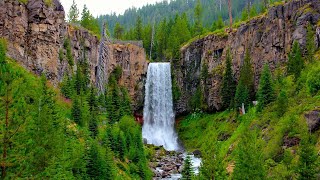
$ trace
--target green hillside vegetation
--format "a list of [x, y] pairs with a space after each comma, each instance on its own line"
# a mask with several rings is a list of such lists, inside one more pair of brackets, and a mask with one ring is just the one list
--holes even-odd
[[[185, 146], [190, 151], [201, 149], [203, 156], [203, 164], [201, 176], [205, 179], [212, 177], [216, 179], [224, 179], [223, 173], [228, 173], [229, 179], [243, 179], [244, 176], [250, 179], [317, 179], [317, 175], [320, 171], [319, 167], [320, 159], [318, 155], [320, 151], [320, 130], [313, 132], [309, 131], [304, 115], [312, 111], [320, 111], [320, 80], [319, 76], [320, 72], [320, 59], [317, 57], [316, 61], [310, 62], [299, 57], [301, 62], [305, 62], [304, 68], [300, 74], [300, 69], [297, 69], [299, 76], [295, 78], [295, 74], [285, 76], [285, 71], [280, 68], [271, 75], [266, 65], [260, 80], [260, 86], [258, 92], [258, 99], [263, 103], [255, 107], [251, 105], [246, 115], [239, 115], [237, 111], [233, 110], [212, 114], [204, 114], [194, 113], [184, 118], [178, 126], [179, 135]], [[228, 166], [229, 172], [225, 171]], [[298, 51], [293, 48], [293, 52]], [[272, 82], [273, 85], [267, 85]]]
[[48, 83], [44, 76], [38, 77], [28, 72], [12, 59], [5, 58], [5, 41], [1, 39], [0, 46], [0, 138], [1, 169], [0, 176], [4, 179], [150, 179], [151, 173], [147, 166], [147, 161], [141, 137], [141, 127], [136, 123], [131, 115], [130, 109], [119, 115], [116, 123], [107, 117], [108, 111], [102, 110], [106, 103], [105, 101], [99, 102], [94, 88], [90, 88], [90, 84], [84, 80], [83, 65], [78, 65], [79, 69], [76, 74], [70, 77], [69, 88], [69, 98], [63, 97], [58, 90]]

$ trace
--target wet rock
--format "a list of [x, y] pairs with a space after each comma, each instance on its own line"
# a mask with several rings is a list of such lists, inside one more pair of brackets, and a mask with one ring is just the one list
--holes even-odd
[[195, 150], [194, 152], [193, 150], [193, 155], [196, 157], [200, 158], [201, 156], [202, 155], [200, 150]]
[[320, 129], [320, 110], [316, 110], [312, 111], [304, 115], [306, 119], [308, 126], [309, 130], [312, 132], [314, 132]]

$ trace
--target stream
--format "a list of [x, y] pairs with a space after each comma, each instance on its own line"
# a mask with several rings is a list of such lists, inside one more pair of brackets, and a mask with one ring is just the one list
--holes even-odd
[[195, 174], [198, 174], [201, 163], [201, 158], [197, 157], [194, 157], [196, 156], [192, 154], [188, 154], [185, 152], [167, 151], [165, 149], [161, 148], [157, 150], [156, 151], [155, 155], [153, 158], [149, 164], [149, 165], [152, 170], [154, 175], [153, 178], [155, 180], [163, 179], [168, 180], [178, 180], [182, 178], [181, 172], [182, 174], [184, 160], [186, 156], [190, 156], [191, 158], [193, 170]]

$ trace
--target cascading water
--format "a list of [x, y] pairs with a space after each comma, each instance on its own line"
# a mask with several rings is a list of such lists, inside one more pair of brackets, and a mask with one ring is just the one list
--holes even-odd
[[143, 138], [147, 139], [147, 144], [153, 144], [159, 146], [163, 146], [167, 150], [179, 150], [178, 139], [177, 135], [174, 129], [174, 125], [175, 119], [173, 111], [172, 92], [171, 74], [171, 70], [170, 63], [150, 63], [148, 67], [148, 71], [147, 76], [145, 100], [143, 117], [144, 119], [144, 123], [142, 131]]

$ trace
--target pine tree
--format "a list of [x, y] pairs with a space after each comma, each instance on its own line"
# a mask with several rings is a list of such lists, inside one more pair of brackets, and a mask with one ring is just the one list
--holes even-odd
[[140, 16], [138, 16], [136, 21], [135, 28], [135, 39], [137, 40], [141, 40], [143, 39], [142, 34], [142, 21]]
[[182, 179], [189, 180], [191, 180], [194, 175], [193, 167], [191, 166], [193, 166], [192, 163], [191, 158], [188, 154], [186, 158], [184, 161], [184, 166], [182, 172]]
[[311, 140], [311, 138], [309, 134], [305, 134], [300, 143], [299, 160], [297, 169], [298, 175], [298, 179], [301, 180], [315, 180], [317, 179], [316, 175], [318, 174], [317, 169], [318, 168], [319, 168], [317, 160], [317, 153], [313, 144]]
[[260, 78], [259, 88], [257, 93], [257, 97], [258, 101], [257, 111], [261, 112], [265, 106], [274, 101], [275, 97], [275, 93], [274, 90], [272, 77], [268, 64], [265, 64]]
[[195, 22], [195, 34], [197, 37], [197, 34], [200, 38], [200, 34], [201, 36], [203, 30], [202, 21], [202, 15], [203, 11], [202, 9], [200, 0], [197, 0], [197, 3], [194, 10]]
[[79, 15], [79, 11], [77, 7], [77, 3], [76, 5], [75, 0], [73, 0], [73, 2], [70, 8], [68, 16], [68, 21], [71, 23], [76, 23], [78, 21]]
[[288, 105], [288, 98], [286, 92], [283, 90], [281, 90], [278, 97], [276, 102], [276, 106], [277, 110], [276, 110], [278, 117], [284, 116], [282, 115], [287, 111]]
[[76, 96], [73, 100], [71, 112], [71, 117], [74, 122], [78, 124], [82, 123], [81, 122], [82, 117], [81, 110], [81, 106], [78, 98], [80, 97]]
[[233, 73], [231, 65], [232, 61], [230, 50], [230, 49], [227, 50], [226, 65], [222, 83], [221, 91], [222, 103], [224, 105], [222, 105], [224, 109], [228, 108], [232, 108], [236, 89], [235, 80], [233, 76]]
[[314, 33], [313, 28], [311, 24], [309, 23], [307, 27], [306, 45], [306, 50], [307, 50], [306, 54], [306, 58], [308, 62], [313, 62], [314, 60], [314, 56], [316, 48], [315, 45], [315, 31]]
[[263, 157], [259, 142], [257, 141], [257, 137], [248, 129], [246, 130], [245, 130], [238, 145], [237, 158], [236, 156], [235, 168], [233, 174], [233, 179], [238, 180], [249, 179], [247, 180], [253, 179], [258, 180], [265, 179], [266, 177], [264, 166]]
[[115, 38], [121, 40], [123, 38], [124, 28], [120, 25], [121, 24], [117, 22], [114, 29], [114, 34]]
[[244, 82], [240, 81], [237, 86], [234, 100], [234, 104], [235, 108], [240, 108], [242, 107], [242, 103], [244, 104], [246, 108], [248, 107], [250, 103], [249, 96], [249, 92], [247, 88], [243, 83]]
[[252, 65], [251, 58], [249, 50], [250, 49], [246, 49], [246, 53], [245, 54], [243, 66], [241, 68], [240, 73], [240, 77], [239, 81], [242, 81], [243, 83], [247, 89], [249, 93], [249, 101], [253, 101], [255, 97], [254, 84], [254, 75]]
[[300, 47], [299, 43], [296, 41], [294, 41], [292, 49], [289, 55], [288, 63], [287, 68], [287, 73], [290, 75], [294, 75], [295, 79], [297, 80], [299, 77], [302, 70], [304, 66], [304, 62], [302, 58]]

